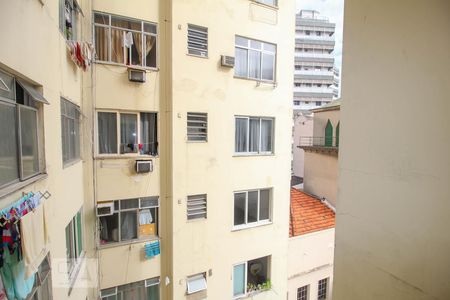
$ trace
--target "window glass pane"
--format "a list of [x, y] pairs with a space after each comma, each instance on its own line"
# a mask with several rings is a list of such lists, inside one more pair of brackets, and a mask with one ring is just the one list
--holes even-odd
[[260, 193], [260, 203], [259, 220], [269, 220], [270, 218], [270, 190], [261, 190]]
[[78, 256], [80, 255], [83, 249], [83, 244], [82, 229], [81, 216], [81, 212], [78, 212], [76, 216], [76, 220], [77, 236], [77, 241], [78, 247], [77, 252], [78, 250]]
[[253, 286], [257, 286], [264, 283], [269, 279], [269, 258], [268, 256], [256, 259], [247, 262], [247, 283], [248, 285], [252, 284]]
[[102, 14], [98, 13], [95, 13], [94, 16], [94, 22], [98, 24], [102, 24], [109, 25], [109, 16], [107, 15]]
[[253, 192], [248, 192], [248, 202], [247, 221], [248, 223], [255, 222], [259, 221], [258, 220], [258, 191], [251, 191]]
[[0, 97], [4, 97], [14, 101], [15, 99], [14, 82], [14, 78], [11, 76], [7, 74], [0, 71]]
[[111, 16], [111, 26], [118, 27], [125, 29], [129, 29], [134, 30], [141, 31], [142, 29], [141, 21], [137, 21], [123, 18], [115, 16]]
[[104, 27], [96, 26], [95, 27], [95, 41], [96, 59], [100, 61], [109, 61], [109, 29]]
[[116, 213], [110, 216], [105, 216], [99, 217], [100, 227], [100, 243], [101, 245], [113, 242], [117, 242], [119, 241], [118, 222], [118, 213]]
[[235, 135], [235, 152], [246, 152], [247, 150], [247, 137], [248, 119], [240, 118], [236, 118], [235, 124], [236, 122]]
[[137, 140], [137, 115], [133, 114], [120, 114], [121, 142], [120, 149], [121, 153], [136, 153], [138, 149]]
[[134, 284], [128, 284], [126, 288], [122, 288], [124, 289], [118, 292], [121, 296], [122, 297], [118, 299], [129, 300], [134, 299], [138, 300], [147, 298], [146, 297], [146, 289], [143, 283], [138, 285], [139, 284], [132, 283]]
[[146, 300], [158, 300], [160, 299], [159, 288], [159, 284], [155, 285], [154, 285], [147, 287], [147, 296]]
[[262, 43], [258, 41], [254, 40], [250, 40], [250, 46], [251, 48], [261, 50], [262, 46]]
[[143, 56], [143, 42], [142, 44], [143, 38], [141, 33], [132, 32], [134, 33], [127, 33], [127, 37], [131, 36], [132, 38], [132, 42], [130, 46], [129, 44], [129, 51], [131, 58], [129, 61], [131, 60], [131, 65], [143, 66], [143, 59], [142, 61]]
[[13, 181], [19, 178], [19, 169], [17, 153], [16, 119], [16, 108], [13, 106], [7, 105], [0, 102], [0, 119], [2, 123], [2, 130], [0, 130], [0, 141], [4, 141], [0, 143], [0, 186]]
[[116, 113], [100, 112], [98, 114], [98, 129], [99, 151], [100, 154], [113, 153], [117, 153], [117, 118]]
[[157, 32], [157, 26], [154, 24], [148, 23], [144, 23], [144, 31], [150, 33], [156, 34]]
[[125, 200], [121, 200], [120, 203], [120, 208], [121, 210], [128, 209], [139, 208], [139, 199], [129, 199]]
[[147, 67], [151, 67], [156, 68], [157, 64], [156, 59], [157, 61], [157, 49], [156, 42], [157, 40], [155, 36], [147, 35], [145, 35], [145, 50], [144, 54], [145, 58], [145, 64]]
[[249, 142], [249, 151], [252, 152], [259, 152], [259, 144], [260, 138], [259, 140], [260, 134], [260, 120], [259, 118], [257, 119], [250, 119]]
[[127, 211], [123, 212], [120, 212], [121, 224], [120, 223], [121, 229], [121, 240], [124, 241], [128, 240], [137, 239], [137, 211]]
[[157, 155], [157, 117], [156, 113], [140, 113], [140, 130], [142, 149], [139, 150], [141, 154], [153, 155]]
[[246, 38], [241, 37], [237, 36], [235, 38], [235, 45], [244, 46], [244, 47], [248, 47], [248, 39]]
[[21, 156], [22, 166], [22, 176], [25, 178], [38, 173], [39, 169], [39, 165], [37, 133], [37, 112], [33, 110], [24, 107], [20, 107], [21, 142], [22, 144], [21, 150], [22, 158]]
[[121, 64], [125, 64], [125, 54], [124, 43], [125, 31], [123, 30], [115, 29], [111, 29], [111, 61], [117, 63]]
[[73, 242], [73, 227], [72, 229], [73, 224], [71, 223], [74, 221], [72, 221], [66, 226], [65, 230], [66, 244], [66, 254], [68, 269], [69, 273], [71, 270], [73, 265], [73, 261], [72, 258], [74, 257], [73, 248], [74, 247]]
[[234, 225], [238, 225], [245, 224], [246, 203], [246, 193], [235, 193], [234, 196]]
[[247, 77], [247, 68], [248, 64], [247, 59], [247, 51], [249, 50], [238, 48], [236, 48], [235, 51], [235, 68], [234, 66], [236, 76]]
[[261, 76], [261, 52], [253, 50], [249, 50], [249, 77], [259, 79]]
[[263, 48], [265, 51], [269, 51], [275, 53], [276, 51], [276, 46], [273, 44], [267, 43], [263, 43]]
[[261, 124], [261, 151], [264, 152], [272, 152], [272, 137], [273, 131], [272, 126], [273, 122], [272, 120], [262, 119]]
[[267, 80], [274, 80], [274, 58], [275, 56], [271, 54], [263, 54], [262, 71], [262, 79]]
[[234, 266], [233, 271], [233, 296], [236, 296], [241, 295], [245, 293], [245, 264], [242, 264]]

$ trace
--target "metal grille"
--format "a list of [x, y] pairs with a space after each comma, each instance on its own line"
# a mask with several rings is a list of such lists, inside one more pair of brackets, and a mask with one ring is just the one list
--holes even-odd
[[318, 287], [318, 300], [325, 300], [327, 297], [327, 292], [328, 278], [324, 278], [326, 279], [319, 280]]
[[208, 57], [208, 29], [204, 27], [196, 26], [197, 25], [188, 24], [188, 54], [204, 57]]
[[198, 113], [188, 112], [187, 115], [187, 133], [188, 141], [207, 141], [207, 114], [205, 113]]
[[187, 203], [187, 219], [189, 220], [201, 218], [206, 218], [207, 214], [207, 196], [206, 194], [202, 194], [200, 195], [194, 195], [188, 196]]
[[297, 289], [297, 300], [307, 300], [308, 294], [308, 286], [304, 286]]

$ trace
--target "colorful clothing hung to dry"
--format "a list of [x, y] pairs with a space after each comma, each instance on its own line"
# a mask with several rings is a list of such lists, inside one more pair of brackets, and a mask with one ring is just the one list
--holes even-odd
[[78, 67], [83, 69], [83, 71], [86, 71], [88, 67], [92, 64], [95, 53], [95, 49], [91, 43], [86, 42], [82, 42], [67, 40], [66, 45], [69, 53], [72, 60]]

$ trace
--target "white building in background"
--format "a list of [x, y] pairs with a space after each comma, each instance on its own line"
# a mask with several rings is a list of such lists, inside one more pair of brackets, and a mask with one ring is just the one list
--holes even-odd
[[335, 38], [335, 24], [330, 22], [327, 18], [319, 16], [319, 12], [311, 10], [302, 10], [296, 15], [295, 54], [294, 91], [294, 110], [315, 108], [328, 103], [339, 96], [339, 70], [334, 66], [335, 60], [334, 56]]

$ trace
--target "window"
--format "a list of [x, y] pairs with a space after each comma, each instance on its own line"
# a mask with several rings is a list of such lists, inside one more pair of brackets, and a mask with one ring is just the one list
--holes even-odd
[[206, 194], [202, 194], [200, 195], [196, 195], [188, 196], [187, 201], [187, 219], [190, 220], [194, 219], [205, 218], [206, 220], [207, 214], [207, 196]]
[[237, 36], [235, 38], [235, 76], [240, 77], [265, 81], [275, 81], [275, 76], [276, 46], [275, 44], [268, 43]]
[[26, 299], [29, 300], [53, 300], [52, 293], [51, 270], [50, 266], [49, 255], [47, 255], [39, 266], [35, 278], [34, 285], [32, 290]]
[[256, 2], [257, 2], [268, 5], [273, 6], [277, 6], [277, 0], [256, 0]]
[[187, 293], [188, 295], [203, 291], [206, 291], [207, 287], [206, 276], [205, 272], [200, 274], [194, 275], [193, 276], [189, 276], [186, 281], [187, 289]]
[[297, 289], [297, 300], [308, 300], [308, 287], [310, 286], [304, 286]]
[[61, 128], [62, 142], [63, 164], [67, 164], [68, 163], [80, 159], [80, 108], [72, 103], [64, 99], [61, 99]]
[[100, 294], [101, 300], [116, 300], [135, 299], [158, 300], [160, 299], [160, 278], [152, 278], [119, 286], [101, 290]]
[[327, 294], [328, 278], [324, 278], [326, 279], [319, 280], [318, 285], [318, 300], [324, 300], [327, 298]]
[[235, 228], [239, 228], [244, 227], [251, 225], [266, 224], [271, 221], [271, 189], [262, 189], [260, 190], [255, 190], [235, 192], [234, 195], [234, 222], [233, 224]]
[[72, 218], [72, 219], [65, 229], [66, 241], [66, 252], [68, 268], [69, 277], [73, 277], [74, 271], [76, 266], [80, 260], [83, 249], [82, 221], [81, 213], [82, 209]]
[[199, 26], [190, 24], [188, 24], [188, 54], [203, 57], [208, 57], [208, 29], [204, 27]]
[[112, 209], [105, 213], [103, 209], [105, 202], [99, 203], [97, 209], [97, 214], [99, 218], [100, 232], [100, 244], [104, 245], [113, 243], [154, 238], [158, 236], [159, 200], [158, 196], [121, 200], [117, 200], [105, 203], [110, 204]]
[[321, 106], [322, 105], [322, 101], [316, 101], [315, 104], [317, 106]]
[[188, 141], [207, 141], [207, 115], [206, 113], [202, 113], [188, 112], [187, 115], [187, 137]]
[[0, 143], [0, 187], [17, 182], [23, 181], [43, 172], [43, 147], [42, 149], [43, 126], [40, 115], [43, 103], [48, 104], [44, 97], [32, 86], [22, 80], [5, 73], [0, 70], [0, 120], [3, 128], [0, 133], [0, 140], [9, 142]]
[[76, 40], [77, 36], [76, 31], [77, 33], [77, 24], [78, 12], [80, 8], [76, 0], [59, 0], [59, 28], [62, 33], [67, 40]]
[[274, 118], [246, 117], [240, 117], [235, 117], [235, 152], [238, 153], [265, 154], [273, 153], [273, 128]]
[[152, 155], [154, 156], [158, 154], [157, 129], [157, 114], [144, 112], [138, 113], [98, 112], [98, 154], [131, 154]]
[[127, 65], [155, 68], [157, 67], [157, 25], [149, 22], [96, 12], [94, 15], [94, 43], [98, 61]]
[[300, 105], [300, 101], [296, 100], [294, 101], [294, 105]]
[[245, 262], [240, 264], [234, 265], [233, 270], [233, 296], [238, 297], [243, 296], [250, 292], [260, 290], [270, 289], [271, 287], [269, 270], [270, 268], [270, 256], [264, 257]]

